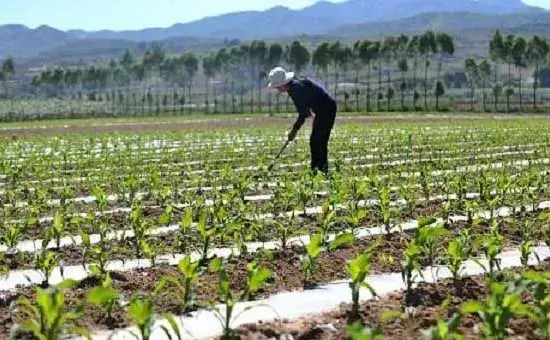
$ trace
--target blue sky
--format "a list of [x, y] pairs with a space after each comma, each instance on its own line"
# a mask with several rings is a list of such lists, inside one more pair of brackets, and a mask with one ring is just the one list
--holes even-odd
[[[5, 2], [0, 10], [0, 24], [9, 24], [13, 23], [24, 24], [33, 28], [43, 24], [49, 25], [61, 29], [72, 29], [77, 28], [89, 30], [108, 29], [137, 29], [149, 27], [165, 27], [180, 22], [186, 22], [209, 16], [235, 11], [250, 10], [262, 10], [278, 5], [282, 5], [293, 8], [301, 8], [312, 4], [317, 0], [16, 0]], [[543, 7], [550, 8], [550, 0], [524, 0], [526, 3]]]

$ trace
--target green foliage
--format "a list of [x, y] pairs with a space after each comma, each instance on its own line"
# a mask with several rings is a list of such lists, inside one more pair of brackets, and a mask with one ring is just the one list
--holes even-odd
[[149, 298], [141, 299], [134, 297], [128, 307], [128, 317], [132, 320], [134, 324], [138, 329], [139, 334], [130, 330], [130, 334], [137, 340], [150, 340], [153, 330], [153, 328], [156, 318], [153, 299]]
[[302, 259], [302, 266], [303, 280], [305, 287], [309, 286], [313, 284], [313, 280], [316, 269], [315, 262], [316, 258], [320, 255], [323, 250], [323, 236], [320, 234], [316, 234], [310, 237], [310, 241], [306, 248], [307, 253]]
[[14, 312], [21, 321], [18, 325], [18, 328], [23, 331], [29, 332], [36, 338], [40, 340], [56, 340], [60, 338], [65, 334], [79, 335], [91, 340], [91, 336], [85, 328], [78, 325], [78, 321], [82, 315], [82, 306], [78, 306], [75, 310], [66, 311], [65, 291], [76, 285], [75, 281], [64, 281], [58, 285], [47, 288], [48, 289], [37, 288], [36, 293], [36, 300], [32, 301], [25, 297], [20, 297], [12, 308], [14, 308]]
[[98, 306], [102, 308], [106, 311], [107, 317], [107, 321], [110, 322], [114, 320], [112, 314], [115, 308], [121, 306], [122, 296], [112, 286], [112, 281], [110, 275], [107, 275], [105, 280], [101, 286], [95, 287], [89, 290], [88, 294], [86, 299], [88, 303]]
[[519, 295], [511, 286], [504, 284], [495, 282], [490, 285], [490, 294], [486, 301], [469, 301], [464, 304], [461, 309], [461, 314], [477, 314], [481, 319], [481, 329], [485, 337], [492, 339], [505, 339], [507, 336], [507, 329], [510, 319], [514, 316], [525, 316], [529, 315], [529, 309], [527, 305], [523, 304]]
[[378, 295], [370, 284], [364, 281], [370, 270], [372, 262], [372, 251], [377, 248], [379, 244], [376, 244], [372, 247], [371, 247], [347, 263], [346, 268], [351, 281], [350, 284], [352, 295], [353, 313], [357, 316], [359, 309], [359, 299], [360, 289], [363, 287], [368, 289], [374, 297]]

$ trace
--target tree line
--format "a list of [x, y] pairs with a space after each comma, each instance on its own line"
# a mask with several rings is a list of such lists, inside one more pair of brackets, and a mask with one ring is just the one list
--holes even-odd
[[[474, 58], [467, 58], [464, 63], [464, 67], [471, 92], [471, 109], [474, 110], [474, 100], [476, 89], [480, 88], [482, 93], [483, 111], [487, 111], [487, 104], [488, 90], [492, 93], [495, 111], [498, 111], [499, 99], [503, 94], [506, 98], [506, 111], [511, 111], [511, 98], [515, 93], [517, 87], [519, 99], [519, 108], [523, 111], [523, 85], [524, 81], [523, 77], [524, 71], [530, 68], [533, 69], [532, 98], [532, 108], [537, 108], [537, 91], [539, 87], [541, 67], [548, 65], [550, 58], [550, 46], [546, 40], [536, 35], [532, 36], [529, 40], [523, 37], [510, 34], [505, 37], [497, 30], [490, 40], [488, 55], [485, 59], [479, 62]], [[515, 80], [512, 75], [512, 66], [518, 71], [519, 77]], [[505, 69], [503, 74], [502, 69], [503, 65]]]
[[[161, 86], [184, 89], [182, 94], [174, 91], [172, 99], [168, 93], [156, 93], [158, 103], [190, 104], [194, 86], [200, 86], [196, 82], [199, 75], [205, 79], [204, 86], [205, 94], [204, 103], [206, 108], [214, 107], [216, 113], [221, 100], [227, 113], [227, 93], [231, 95], [232, 112], [236, 112], [235, 104], [238, 100], [243, 106], [245, 96], [251, 111], [262, 109], [262, 91], [265, 87], [267, 72], [275, 66], [286, 66], [298, 74], [313, 73], [322, 79], [343, 104], [346, 109], [359, 111], [390, 110], [394, 99], [398, 94], [401, 109], [430, 110], [430, 98], [435, 98], [435, 109], [440, 110], [440, 99], [447, 93], [443, 79], [445, 63], [454, 59], [455, 45], [453, 38], [447, 33], [428, 30], [422, 34], [393, 36], [378, 40], [359, 40], [349, 44], [338, 41], [329, 41], [321, 43], [311, 50], [298, 40], [286, 45], [258, 40], [232, 47], [224, 47], [202, 56], [190, 52], [176, 56], [169, 56], [160, 44], [155, 44], [139, 59], [128, 50], [117, 60], [112, 60], [108, 63], [77, 68], [72, 67], [48, 69], [36, 75], [31, 82], [34, 87], [54, 95], [61, 93], [92, 92], [87, 98], [95, 100], [95, 91], [105, 91], [108, 99], [118, 97], [122, 103], [125, 99], [120, 87], [144, 86], [141, 94], [132, 93], [134, 104], [149, 102], [151, 106], [155, 99], [151, 88]], [[504, 37], [497, 30], [489, 42], [486, 59], [467, 58], [463, 66], [467, 78], [472, 111], [476, 94], [481, 91], [484, 112], [488, 110], [488, 102], [491, 97], [497, 112], [500, 98], [505, 95], [507, 101], [506, 110], [510, 111], [511, 99], [518, 89], [521, 109], [523, 109], [523, 72], [519, 73], [519, 80], [512, 77], [512, 67], [522, 71], [533, 69], [533, 107], [537, 107], [537, 93], [541, 68], [547, 65], [549, 57], [549, 49], [547, 41], [537, 36], [527, 39], [520, 36], [508, 35]], [[356, 85], [353, 90], [339, 88], [344, 80]], [[347, 101], [355, 95], [355, 108], [347, 108]], [[110, 94], [110, 89], [119, 87], [119, 92]], [[217, 93], [223, 90], [223, 100]], [[366, 105], [360, 106], [362, 100]]]
[[[107, 65], [93, 65], [83, 68], [55, 68], [44, 71], [34, 77], [31, 84], [46, 90], [105, 89], [114, 86], [128, 86], [133, 83], [154, 82], [158, 80], [169, 86], [186, 87], [191, 97], [191, 89], [200, 67], [206, 80], [206, 102], [209, 102], [209, 84], [215, 79], [222, 78], [225, 87], [224, 92], [249, 92], [250, 101], [254, 101], [254, 89], [258, 90], [256, 101], [261, 102], [261, 92], [269, 69], [279, 65], [285, 65], [299, 74], [308, 69], [313, 69], [315, 73], [329, 79], [332, 72], [334, 81], [334, 92], [338, 94], [339, 77], [349, 71], [354, 69], [356, 83], [361, 82], [360, 72], [367, 68], [367, 110], [371, 109], [370, 98], [373, 93], [377, 99], [377, 108], [381, 109], [382, 99], [387, 98], [389, 102], [395, 95], [392, 75], [395, 69], [402, 75], [398, 86], [403, 107], [406, 89], [412, 90], [415, 108], [421, 96], [418, 86], [423, 85], [424, 103], [426, 107], [431, 86], [428, 81], [428, 72], [434, 60], [437, 64], [437, 79], [435, 87], [436, 107], [439, 107], [439, 97], [445, 93], [444, 86], [440, 79], [444, 60], [455, 53], [453, 38], [448, 34], [428, 31], [421, 35], [389, 37], [379, 41], [361, 40], [349, 45], [338, 42], [324, 42], [311, 51], [298, 40], [286, 45], [258, 40], [230, 48], [225, 47], [201, 57], [191, 52], [180, 56], [169, 57], [160, 45], [155, 45], [139, 60], [128, 50], [117, 60], [111, 60]], [[371, 70], [378, 74], [378, 85], [376, 89], [371, 88]], [[414, 75], [411, 85], [404, 77], [411, 67]], [[422, 65], [423, 78], [418, 74]], [[358, 98], [360, 91], [355, 91]], [[217, 94], [213, 95], [216, 103]], [[236, 89], [235, 80], [239, 83]]]

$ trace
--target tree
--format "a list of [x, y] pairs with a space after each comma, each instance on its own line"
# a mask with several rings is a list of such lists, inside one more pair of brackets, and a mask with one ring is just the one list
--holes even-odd
[[282, 59], [284, 51], [282, 46], [278, 43], [274, 43], [270, 45], [268, 53], [267, 61], [268, 65], [267, 65], [269, 69], [273, 68], [279, 65]]
[[537, 107], [537, 91], [540, 73], [540, 66], [547, 61], [550, 49], [548, 42], [539, 36], [535, 35], [530, 39], [528, 44], [527, 49], [526, 57], [528, 62], [535, 67], [533, 87], [533, 108], [536, 109]]
[[310, 54], [307, 48], [298, 41], [294, 41], [291, 45], [288, 51], [288, 61], [292, 66], [295, 72], [299, 73], [307, 66], [310, 61]]
[[413, 98], [413, 106], [416, 110], [419, 94], [417, 91], [417, 80], [418, 58], [419, 52], [420, 36], [414, 35], [409, 41], [407, 48], [407, 52], [408, 56], [413, 58], [413, 78], [412, 82]]
[[251, 113], [254, 107], [253, 102], [253, 95], [254, 85], [257, 85], [258, 89], [258, 102], [259, 104], [258, 108], [261, 112], [261, 89], [264, 87], [260, 85], [266, 75], [265, 68], [267, 63], [268, 55], [268, 49], [264, 41], [255, 40], [250, 44], [249, 53], [250, 66], [251, 84]]
[[[495, 87], [500, 84], [498, 84], [499, 63], [503, 60], [504, 52], [504, 40], [498, 29], [493, 36], [490, 42], [489, 51], [490, 58], [493, 62], [495, 66], [494, 67], [494, 82], [493, 86]], [[495, 99], [495, 111], [498, 111], [498, 105], [499, 93], [502, 91], [493, 91]]]
[[387, 71], [387, 85], [386, 89], [387, 107], [387, 111], [390, 111], [391, 107], [391, 99], [393, 99], [393, 95], [395, 91], [393, 90], [392, 83], [392, 69], [391, 65], [394, 60], [396, 56], [396, 52], [398, 43], [397, 39], [394, 37], [387, 37], [382, 45], [381, 52], [382, 59], [386, 62], [387, 66], [386, 73]]
[[[227, 85], [228, 81], [227, 80], [227, 76], [229, 72], [231, 64], [230, 63], [231, 58], [229, 53], [226, 48], [222, 48], [216, 52], [216, 66], [218, 70], [222, 73], [224, 77], [223, 86], [223, 102], [224, 112], [227, 113], [227, 90], [228, 92]], [[215, 105], [215, 110], [217, 110], [216, 107]], [[216, 103], [216, 98], [215, 101]]]
[[[340, 51], [340, 53], [337, 57], [337, 66], [344, 76], [346, 75], [348, 71], [353, 60], [353, 53], [352, 49], [348, 46], [344, 46]], [[347, 104], [347, 100], [349, 97], [349, 95], [346, 91], [344, 94], [345, 103], [344, 101], [344, 110], [348, 110]]]
[[408, 47], [409, 37], [405, 35], [400, 35], [397, 39], [396, 53], [397, 61], [397, 67], [401, 74], [401, 80], [399, 85], [401, 96], [401, 110], [405, 110], [404, 98], [405, 100], [405, 92], [407, 88], [407, 83], [405, 77], [406, 71], [407, 73], [409, 69], [408, 60], [408, 53], [407, 49]]
[[440, 76], [442, 71], [443, 63], [444, 59], [453, 56], [455, 51], [454, 41], [452, 37], [448, 34], [444, 33], [438, 33], [436, 37], [437, 43], [437, 51], [439, 54], [438, 63], [438, 67], [437, 80], [440, 80]]
[[471, 107], [472, 112], [474, 109], [474, 101], [476, 85], [479, 83], [480, 78], [478, 66], [474, 58], [467, 58], [464, 63], [464, 67], [466, 72], [470, 89], [471, 90], [470, 95], [470, 101]]
[[367, 98], [366, 105], [366, 109], [368, 113], [371, 109], [370, 107], [371, 87], [371, 71], [372, 63], [376, 57], [376, 50], [375, 46], [376, 44], [368, 40], [363, 40], [358, 47], [359, 58], [363, 64], [367, 66], [367, 89], [366, 98]]
[[202, 58], [202, 67], [206, 80], [206, 106], [207, 114], [209, 111], [209, 106], [210, 108], [209, 99], [209, 85], [214, 76], [215, 78], [217, 65], [216, 64], [216, 55], [212, 53]]
[[162, 44], [158, 43], [154, 43], [151, 49], [147, 50], [143, 58], [142, 62], [146, 70], [150, 72], [155, 71], [160, 72], [161, 65], [165, 59], [166, 55], [164, 50]]
[[442, 81], [438, 80], [436, 84], [435, 92], [436, 100], [436, 111], [439, 111], [439, 98], [445, 94], [445, 87]]
[[437, 42], [435, 33], [432, 31], [427, 31], [420, 37], [419, 44], [419, 52], [424, 58], [424, 109], [428, 111], [428, 104], [427, 100], [428, 92], [428, 73], [430, 65], [430, 59], [433, 54], [437, 52]]
[[4, 84], [5, 92], [5, 96], [7, 100], [8, 97], [8, 88], [7, 83], [15, 73], [15, 62], [13, 58], [9, 57], [3, 61], [0, 67], [0, 79]]
[[487, 59], [484, 59], [479, 65], [478, 70], [479, 68], [479, 74], [482, 85], [483, 94], [483, 111], [485, 112], [487, 111], [486, 100], [486, 91], [487, 85], [490, 81], [490, 78], [492, 74], [492, 67], [490, 63]]
[[519, 72], [519, 80], [518, 84], [519, 92], [519, 99], [520, 111], [524, 110], [523, 109], [522, 84], [523, 81], [522, 76], [522, 72], [526, 65], [526, 60], [527, 42], [522, 36], [518, 36], [515, 40], [512, 51], [513, 62], [516, 68]]
[[507, 100], [507, 112], [510, 112], [510, 99], [513, 94], [512, 82], [511, 75], [511, 67], [514, 62], [513, 57], [513, 49], [515, 41], [515, 36], [510, 34], [505, 37], [502, 52], [502, 59], [506, 64], [508, 68], [508, 72], [507, 83], [505, 92]]
[[329, 52], [330, 60], [333, 65], [334, 73], [334, 81], [335, 79], [334, 88], [334, 94], [337, 98], [338, 94], [338, 81], [339, 76], [338, 71], [338, 66], [340, 62], [343, 47], [342, 46], [340, 42], [341, 41], [336, 41], [329, 45]]
[[354, 91], [355, 95], [355, 103], [356, 101], [355, 109], [356, 113], [360, 111], [360, 84], [359, 80], [360, 72], [364, 65], [361, 59], [360, 52], [360, 47], [363, 42], [359, 40], [354, 43], [352, 51], [352, 64], [355, 71], [355, 77], [354, 81], [355, 85]]
[[323, 74], [325, 81], [325, 87], [328, 76], [328, 68], [331, 62], [330, 43], [326, 42], [323, 42], [315, 48], [312, 54], [312, 64], [315, 68], [318, 75]]
[[193, 82], [193, 80], [198, 70], [199, 62], [197, 58], [194, 53], [190, 52], [188, 52], [181, 57], [181, 62], [183, 66], [188, 77], [188, 83], [187, 81], [188, 88], [188, 92], [189, 100], [191, 103], [191, 90]]
[[380, 111], [381, 109], [381, 99], [383, 98], [382, 87], [382, 60], [383, 62], [382, 53], [382, 43], [379, 41], [374, 42], [374, 43], [372, 47], [372, 51], [375, 62], [376, 60], [375, 70], [378, 71], [378, 78], [377, 101], [377, 110]]
[[134, 63], [135, 62], [134, 57], [132, 53], [129, 49], [126, 49], [119, 62], [120, 64], [124, 69], [124, 70], [129, 71]]

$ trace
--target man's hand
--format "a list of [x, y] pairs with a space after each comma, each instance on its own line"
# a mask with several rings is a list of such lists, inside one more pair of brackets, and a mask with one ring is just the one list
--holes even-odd
[[293, 141], [295, 140], [296, 136], [298, 131], [295, 129], [293, 129], [289, 132], [288, 137], [288, 141], [292, 142]]

